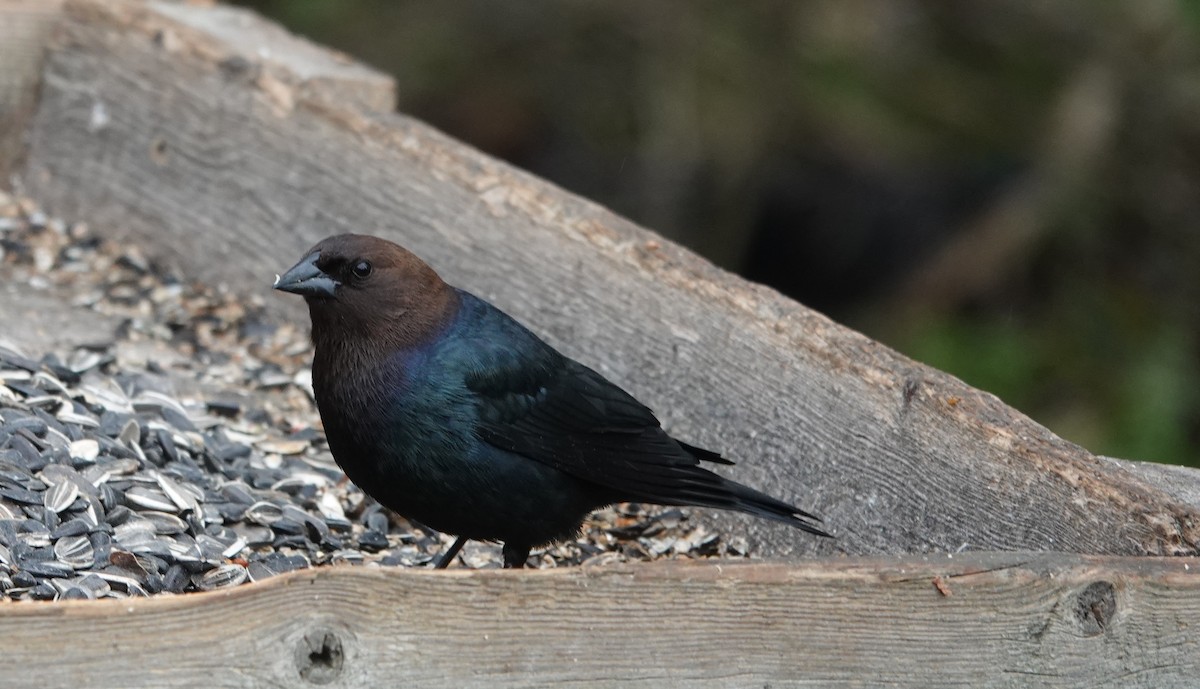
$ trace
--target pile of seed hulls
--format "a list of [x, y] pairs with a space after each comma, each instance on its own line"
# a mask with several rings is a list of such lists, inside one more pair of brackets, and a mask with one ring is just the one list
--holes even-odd
[[[307, 378], [308, 343], [295, 327], [270, 323], [262, 303], [186, 282], [129, 250], [93, 238], [85, 227], [47, 220], [29, 201], [0, 196], [0, 274], [11, 283], [65, 295], [75, 308], [87, 308], [120, 319], [115, 333], [67, 353], [39, 356], [0, 341], [0, 599], [83, 599], [205, 590], [253, 581], [295, 569], [332, 563], [426, 566], [451, 539], [392, 515], [348, 483], [325, 449]], [[623, 505], [593, 514], [578, 540], [535, 553], [535, 564], [546, 566], [668, 557], [745, 556], [743, 539], [724, 540], [689, 522], [681, 511]], [[471, 543], [459, 558], [468, 567], [497, 567], [501, 560], [497, 546]]]

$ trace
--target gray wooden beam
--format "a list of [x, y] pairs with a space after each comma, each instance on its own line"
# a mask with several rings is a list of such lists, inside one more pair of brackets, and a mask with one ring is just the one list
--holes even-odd
[[61, 14], [62, 0], [0, 0], [0, 67], [0, 131], [0, 186], [8, 187], [8, 175], [23, 149], [27, 121], [35, 106], [43, 59], [48, 38]]
[[642, 565], [531, 571], [417, 570], [341, 567], [302, 571], [221, 592], [118, 601], [0, 604], [0, 635], [5, 641], [4, 687], [157, 689], [302, 687], [546, 687], [804, 687], [1168, 689], [1194, 687], [1200, 674], [1200, 561], [1195, 558], [1109, 558], [1040, 553], [973, 554], [962, 556], [844, 559], [776, 564], [667, 562]]

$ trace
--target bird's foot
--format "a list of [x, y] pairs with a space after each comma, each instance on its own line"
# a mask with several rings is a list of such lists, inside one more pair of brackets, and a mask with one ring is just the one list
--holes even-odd
[[504, 561], [503, 568], [508, 569], [517, 569], [524, 568], [530, 552], [531, 546], [518, 545], [506, 542], [503, 546], [502, 550]]
[[438, 559], [434, 567], [436, 569], [444, 569], [453, 561], [464, 545], [469, 539], [464, 536], [459, 536], [454, 542]]

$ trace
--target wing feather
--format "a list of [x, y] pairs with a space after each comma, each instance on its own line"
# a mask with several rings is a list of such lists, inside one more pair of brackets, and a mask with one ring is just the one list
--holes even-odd
[[510, 319], [491, 325], [506, 333], [506, 347], [475, 346], [471, 364], [463, 379], [478, 406], [478, 437], [491, 445], [547, 465], [607, 489], [615, 500], [648, 502], [670, 505], [696, 505], [741, 511], [782, 522], [820, 535], [825, 533], [805, 520], [817, 519], [798, 508], [720, 476], [700, 466], [701, 461], [732, 465], [717, 453], [673, 440], [663, 429], [652, 411], [595, 371], [562, 355]]

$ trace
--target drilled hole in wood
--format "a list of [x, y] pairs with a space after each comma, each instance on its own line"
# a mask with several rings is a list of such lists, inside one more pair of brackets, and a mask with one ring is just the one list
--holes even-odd
[[315, 630], [306, 634], [297, 646], [296, 660], [301, 678], [312, 684], [328, 684], [340, 675], [344, 662], [344, 654], [341, 640], [335, 632], [328, 630]]

